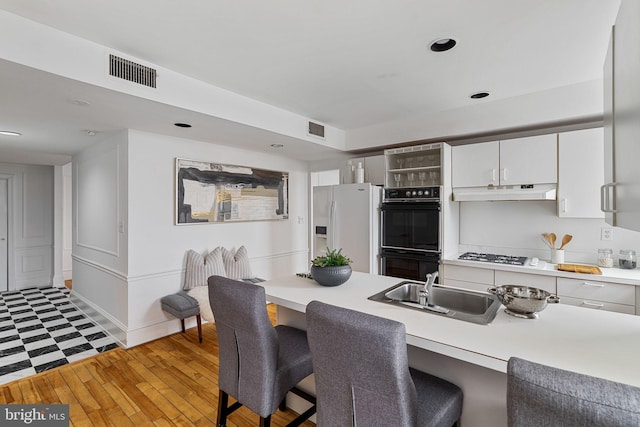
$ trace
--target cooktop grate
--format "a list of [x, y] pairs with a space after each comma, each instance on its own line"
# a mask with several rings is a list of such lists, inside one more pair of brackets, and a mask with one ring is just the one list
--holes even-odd
[[465, 260], [483, 262], [489, 262], [499, 264], [517, 265], [524, 266], [527, 258], [527, 257], [514, 256], [495, 254], [481, 253], [471, 252], [467, 252], [459, 256], [459, 260]]

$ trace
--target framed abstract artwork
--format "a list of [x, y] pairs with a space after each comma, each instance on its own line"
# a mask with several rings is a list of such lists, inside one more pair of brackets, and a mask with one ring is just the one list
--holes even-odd
[[288, 219], [288, 173], [249, 167], [198, 161], [176, 158], [176, 204], [175, 220], [177, 225], [200, 223], [223, 223], [245, 221], [280, 220]]

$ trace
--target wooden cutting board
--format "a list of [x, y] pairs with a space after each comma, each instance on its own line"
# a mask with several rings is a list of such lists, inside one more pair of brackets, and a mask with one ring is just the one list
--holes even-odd
[[569, 264], [557, 264], [557, 269], [561, 271], [565, 271], [577, 273], [602, 275], [602, 272], [599, 267], [591, 265]]

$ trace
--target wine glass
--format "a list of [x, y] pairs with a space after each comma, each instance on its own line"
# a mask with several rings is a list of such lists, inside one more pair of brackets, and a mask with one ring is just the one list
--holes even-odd
[[410, 186], [412, 186], [415, 179], [415, 173], [413, 172], [409, 172], [407, 175], [407, 179], [409, 183]]
[[394, 177], [395, 183], [396, 181], [396, 186], [399, 187], [401, 186], [402, 176], [402, 174], [397, 173], [393, 175]]
[[419, 172], [418, 175], [421, 187], [425, 185], [426, 176], [426, 172]]
[[429, 174], [429, 178], [431, 182], [431, 185], [439, 185], [439, 172], [437, 171], [430, 171]]

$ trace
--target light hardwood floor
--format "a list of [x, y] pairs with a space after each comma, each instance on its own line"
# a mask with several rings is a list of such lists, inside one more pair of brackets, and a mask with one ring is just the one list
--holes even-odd
[[[126, 350], [119, 348], [20, 380], [0, 386], [0, 403], [20, 404], [27, 403], [70, 403], [70, 426], [100, 426], [214, 426], [216, 417], [218, 392], [217, 383], [218, 361], [218, 345], [215, 325], [207, 324], [203, 326], [203, 344], [198, 344], [197, 328], [188, 329], [185, 334], [179, 333]], [[226, 425], [232, 427], [258, 426], [258, 416], [244, 407], [231, 414]], [[277, 412], [272, 417], [272, 426], [284, 426], [298, 415], [290, 410]], [[271, 304], [269, 310], [270, 318], [274, 321], [275, 309]], [[302, 426], [314, 426], [313, 422], [307, 421]]]

